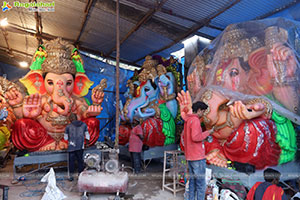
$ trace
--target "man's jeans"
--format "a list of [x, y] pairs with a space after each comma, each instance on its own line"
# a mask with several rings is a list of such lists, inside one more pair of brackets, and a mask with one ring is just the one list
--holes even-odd
[[141, 153], [139, 152], [130, 152], [131, 154], [132, 167], [133, 167], [135, 173], [137, 174], [141, 172]]
[[197, 193], [197, 200], [205, 200], [206, 183], [205, 179], [206, 163], [206, 159], [201, 159], [203, 160], [192, 161], [188, 161], [189, 175], [189, 200], [194, 200], [195, 198], [195, 193]]
[[68, 162], [69, 168], [69, 172], [72, 177], [73, 172], [74, 174], [75, 168], [75, 161], [77, 160], [78, 169], [78, 173], [81, 173], [84, 169], [83, 153], [83, 149], [79, 149], [81, 150], [72, 151], [68, 153], [69, 159], [69, 164]]

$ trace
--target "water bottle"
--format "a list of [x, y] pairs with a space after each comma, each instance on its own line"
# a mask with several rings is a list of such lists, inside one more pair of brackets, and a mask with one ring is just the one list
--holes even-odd
[[219, 189], [217, 185], [215, 184], [213, 187], [213, 200], [218, 200], [219, 193]]

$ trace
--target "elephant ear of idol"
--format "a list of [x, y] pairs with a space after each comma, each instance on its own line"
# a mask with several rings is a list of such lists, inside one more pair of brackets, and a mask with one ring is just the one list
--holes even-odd
[[80, 97], [84, 96], [88, 93], [89, 89], [93, 84], [89, 79], [84, 73], [77, 73], [76, 68], [74, 64], [71, 59], [72, 50], [75, 49], [73, 45], [65, 41], [58, 37], [57, 39], [46, 42], [44, 45], [48, 55], [41, 67], [41, 71], [39, 70], [31, 70], [25, 77], [20, 80], [25, 86], [27, 89], [29, 94], [39, 93], [44, 95], [46, 92], [44, 84], [44, 80], [43, 75], [50, 72], [57, 74], [62, 74], [67, 73], [71, 74], [75, 76], [73, 94]]

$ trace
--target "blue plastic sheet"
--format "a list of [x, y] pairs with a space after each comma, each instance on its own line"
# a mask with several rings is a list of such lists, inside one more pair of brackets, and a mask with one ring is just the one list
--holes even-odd
[[[99, 84], [102, 79], [107, 78], [107, 87], [104, 91], [105, 95], [104, 96], [104, 100], [102, 104], [103, 109], [100, 115], [96, 116], [100, 121], [100, 135], [98, 140], [103, 141], [105, 136], [109, 136], [113, 141], [115, 138], [115, 125], [116, 97], [115, 93], [116, 89], [115, 85], [116, 77], [116, 70], [115, 66], [102, 62], [98, 60], [87, 57], [88, 56], [81, 55], [84, 61], [84, 65], [86, 74], [94, 83], [86, 97], [91, 103], [91, 90]], [[127, 90], [126, 84], [128, 79], [132, 77], [134, 72], [130, 70], [120, 69], [120, 86], [119, 84], [120, 92], [120, 101], [125, 102], [124, 94]]]

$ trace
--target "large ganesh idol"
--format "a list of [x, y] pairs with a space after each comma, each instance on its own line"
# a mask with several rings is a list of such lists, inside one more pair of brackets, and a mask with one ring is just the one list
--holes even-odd
[[84, 97], [88, 93], [88, 89], [93, 84], [83, 72], [77, 72], [74, 64], [71, 59], [71, 55], [74, 48], [72, 45], [60, 39], [56, 39], [49, 42], [45, 43], [45, 51], [47, 51], [47, 56], [42, 65], [31, 71], [23, 78], [19, 80], [27, 89], [28, 96], [23, 95], [17, 87], [12, 87], [4, 94], [8, 102], [18, 119], [13, 126], [12, 137], [13, 144], [20, 150], [36, 151], [57, 150], [67, 149], [68, 143], [63, 138], [65, 128], [70, 122], [69, 116], [73, 113], [76, 114], [78, 119], [86, 123], [91, 137], [89, 145], [94, 144], [99, 136], [99, 120], [94, 117], [99, 115], [102, 109], [100, 104], [103, 100], [104, 95], [102, 89], [97, 86], [92, 92], [92, 97], [93, 105], [88, 105]]
[[214, 128], [213, 141], [205, 143], [207, 162], [219, 166], [226, 167], [227, 160], [235, 161], [252, 164], [258, 169], [288, 162], [294, 160], [297, 148], [296, 141], [296, 134], [292, 122], [299, 124], [299, 51], [299, 28], [299, 24], [281, 18], [246, 22], [228, 26], [220, 36], [216, 39], [196, 57], [189, 70], [188, 78], [189, 93], [182, 92], [182, 98], [188, 101], [181, 101], [183, 112], [190, 112], [190, 92], [192, 101], [204, 101], [209, 107], [204, 114], [203, 121], [207, 129]]
[[7, 90], [12, 87], [18, 87], [17, 85], [7, 80], [6, 78], [0, 77], [0, 150], [7, 147], [11, 145], [10, 139], [12, 128], [13, 125], [16, 120], [16, 118], [11, 107], [10, 107], [5, 98], [4, 95]]
[[[129, 125], [135, 118], [141, 123], [144, 133], [144, 144], [151, 146], [161, 146], [175, 143], [175, 124], [174, 119], [177, 114], [177, 102], [175, 98], [176, 94], [176, 81], [172, 72], [168, 72], [166, 68], [162, 65], [159, 65], [157, 60], [153, 60], [151, 56], [147, 56], [140, 72], [136, 71], [135, 76], [128, 80], [128, 85], [127, 100], [121, 112], [122, 114], [121, 118], [124, 125], [127, 121]], [[127, 144], [130, 132], [130, 126], [121, 125], [120, 130], [120, 144]]]

